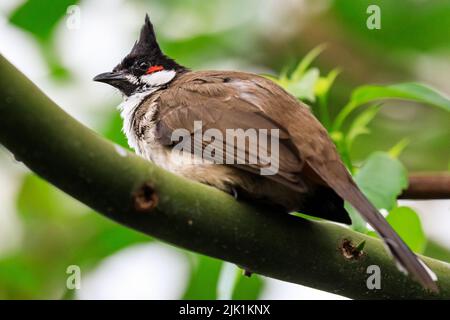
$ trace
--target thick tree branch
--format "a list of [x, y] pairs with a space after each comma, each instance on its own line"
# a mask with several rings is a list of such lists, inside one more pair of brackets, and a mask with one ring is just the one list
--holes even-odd
[[[307, 221], [290, 215], [260, 210], [234, 200], [231, 196], [217, 190], [173, 175], [130, 153], [125, 152], [76, 121], [58, 107], [24, 76], [0, 56], [0, 142], [32, 170], [72, 196], [113, 220], [180, 247], [235, 263], [259, 274], [332, 292], [353, 298], [450, 298], [450, 269], [448, 264], [429, 258], [423, 258], [439, 277], [440, 295], [433, 295], [424, 291], [418, 284], [399, 272], [380, 241], [332, 223]], [[366, 268], [370, 265], [378, 265], [381, 269], [381, 290], [369, 290], [366, 285], [367, 275]], [[366, 242], [362, 256], [356, 253], [352, 248], [362, 241]]]
[[428, 173], [414, 174], [409, 176], [409, 184], [407, 189], [401, 194], [399, 198], [404, 199], [422, 199], [426, 200], [437, 199], [450, 199], [450, 174], [445, 172], [440, 173]]

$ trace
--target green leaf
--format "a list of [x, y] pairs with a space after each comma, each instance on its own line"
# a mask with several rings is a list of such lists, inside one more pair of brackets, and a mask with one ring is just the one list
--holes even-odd
[[419, 253], [423, 253], [426, 246], [426, 237], [423, 230], [419, 217], [415, 211], [408, 207], [397, 207], [390, 211], [388, 216], [386, 218], [389, 223], [405, 242], [414, 252]]
[[331, 131], [330, 135], [337, 148], [342, 159], [345, 165], [350, 171], [353, 175], [354, 171], [354, 168], [352, 164], [347, 146], [346, 140], [343, 133], [340, 131]]
[[364, 247], [365, 247], [366, 241], [365, 240], [361, 241], [355, 248], [355, 251], [359, 252], [363, 251]]
[[222, 261], [198, 254], [190, 254], [192, 264], [191, 265], [191, 274], [188, 286], [183, 296], [184, 300], [202, 299], [213, 300], [217, 298], [217, 293], [216, 289], [223, 263]]
[[263, 289], [264, 281], [260, 276], [253, 274], [249, 277], [243, 275], [243, 270], [232, 263], [225, 262], [223, 263], [217, 290], [218, 290], [218, 299], [224, 300], [228, 300], [232, 299], [237, 300], [254, 300], [259, 298]]
[[363, 191], [372, 203], [379, 209], [391, 210], [396, 204], [396, 199], [407, 186], [408, 185], [407, 170], [400, 161], [391, 157], [387, 153], [381, 152], [375, 152], [369, 157], [364, 165], [356, 174], [355, 179], [358, 185]]
[[[396, 200], [398, 195], [408, 186], [407, 171], [400, 161], [391, 157], [387, 153], [381, 152], [374, 152], [367, 160], [360, 170], [356, 174], [354, 178], [359, 187], [376, 208], [390, 210], [396, 206]], [[358, 213], [350, 206], [346, 203], [346, 209], [348, 210], [353, 222], [352, 227], [356, 230], [362, 232], [367, 232], [366, 223]]]
[[233, 300], [255, 300], [259, 298], [261, 294], [264, 287], [264, 283], [263, 279], [259, 276], [254, 274], [249, 277], [241, 275], [238, 279], [233, 292], [232, 297]]
[[12, 24], [29, 32], [37, 38], [41, 40], [48, 40], [50, 37], [54, 28], [59, 20], [65, 15], [68, 6], [78, 3], [78, 0], [27, 0], [13, 12], [9, 19]]
[[286, 68], [283, 69], [278, 78], [270, 75], [262, 75], [278, 84], [298, 99], [303, 100], [307, 100], [314, 103], [316, 99], [316, 92], [317, 90], [325, 96], [339, 72], [337, 69], [333, 70], [324, 78], [320, 78], [320, 71], [316, 68], [312, 68], [308, 69], [311, 64], [318, 55], [322, 52], [325, 47], [324, 45], [315, 48], [308, 53], [299, 63], [294, 71], [289, 76]]
[[434, 89], [431, 88], [423, 84], [417, 83], [402, 83], [386, 86], [376, 86], [372, 85], [359, 87], [352, 95], [352, 101], [359, 105], [376, 100], [383, 99], [398, 99], [409, 100], [423, 103], [438, 107], [450, 112], [450, 101], [448, 97]]
[[389, 155], [393, 158], [398, 158], [407, 146], [409, 145], [410, 141], [408, 138], [405, 138], [401, 140], [391, 148], [388, 152]]
[[430, 240], [428, 240], [423, 254], [430, 257], [450, 263], [450, 250], [444, 246], [440, 244]]
[[25, 175], [24, 180], [18, 195], [17, 204], [19, 215], [25, 222], [32, 221], [44, 225], [49, 222], [67, 221], [68, 218], [77, 217], [91, 210], [89, 208], [51, 185], [44, 180], [33, 174]]
[[0, 283], [2, 284], [0, 287], [0, 300], [15, 299], [32, 299], [40, 296], [42, 297], [44, 293], [43, 291], [45, 279], [37, 268], [33, 268], [33, 261], [22, 255], [14, 255], [2, 258], [0, 261]]
[[316, 47], [309, 52], [304, 57], [293, 72], [291, 76], [291, 80], [293, 81], [297, 81], [301, 79], [310, 65], [325, 48], [326, 46], [323, 44]]
[[346, 136], [346, 141], [348, 150], [350, 150], [354, 142], [357, 137], [364, 134], [368, 134], [370, 131], [367, 126], [373, 119], [380, 110], [380, 105], [373, 105], [364, 111], [356, 117], [351, 126]]
[[321, 221], [324, 219], [317, 217], [313, 216], [299, 212], [293, 212], [288, 214], [299, 217], [307, 220], [316, 221]]
[[370, 231], [367, 227], [367, 223], [366, 222], [362, 217], [349, 203], [345, 202], [344, 206], [350, 217], [352, 222], [351, 228], [356, 231], [363, 233], [366, 233]]
[[314, 93], [318, 98], [319, 112], [320, 116], [320, 120], [326, 129], [329, 131], [331, 122], [328, 104], [328, 95], [331, 88], [336, 78], [340, 72], [339, 69], [334, 69], [330, 71], [326, 77], [321, 77], [316, 81], [314, 89]]
[[285, 87], [286, 90], [299, 99], [304, 100], [308, 100], [314, 103], [315, 99], [315, 87], [316, 83], [319, 78], [319, 70], [316, 68], [308, 70], [299, 80], [289, 80], [287, 85]]
[[339, 113], [335, 120], [333, 128], [337, 131], [341, 126], [350, 113], [360, 106], [366, 103], [382, 99], [397, 99], [408, 100], [422, 103], [437, 107], [450, 112], [450, 99], [443, 94], [423, 84], [417, 83], [402, 83], [386, 86], [380, 86], [372, 85], [362, 86], [353, 91], [350, 101]]
[[337, 77], [340, 73], [340, 69], [336, 68], [332, 70], [324, 77], [320, 77], [316, 83], [315, 90], [315, 94], [318, 96], [326, 96]]
[[103, 130], [103, 135], [108, 139], [123, 147], [124, 148], [129, 149], [128, 142], [124, 133], [122, 130], [123, 124], [123, 119], [121, 119], [119, 112], [113, 111], [110, 115]]

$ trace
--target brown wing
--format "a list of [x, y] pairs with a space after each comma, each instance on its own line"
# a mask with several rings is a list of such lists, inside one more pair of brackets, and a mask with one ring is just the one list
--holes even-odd
[[[267, 176], [294, 188], [298, 187], [304, 176], [316, 183], [332, 188], [343, 199], [349, 202], [374, 228], [382, 237], [399, 264], [410, 273], [425, 287], [434, 291], [438, 290], [432, 278], [433, 274], [406, 245], [377, 210], [360, 191], [340, 159], [337, 151], [327, 132], [312, 114], [308, 108], [271, 81], [255, 75], [236, 72], [191, 72], [180, 76], [158, 99], [161, 114], [159, 126], [160, 137], [163, 142], [174, 128], [192, 128], [193, 120], [202, 120], [206, 128], [217, 128], [221, 130], [228, 128], [279, 128], [281, 133], [280, 150], [280, 172], [275, 176]], [[255, 171], [254, 167], [245, 166], [246, 170]]]
[[[253, 129], [257, 132], [261, 129], [266, 129], [270, 140], [271, 136], [271, 130], [278, 129], [279, 145], [278, 171], [276, 175], [269, 175], [268, 178], [279, 182], [299, 191], [304, 191], [306, 187], [301, 178], [300, 172], [303, 166], [303, 161], [291, 141], [288, 133], [282, 126], [271, 119], [255, 105], [240, 98], [236, 87], [230, 84], [222, 87], [223, 82], [214, 82], [219, 79], [212, 77], [197, 77], [189, 81], [183, 81], [181, 85], [175, 84], [163, 92], [156, 101], [159, 107], [159, 112], [156, 137], [160, 143], [167, 145], [172, 144], [171, 137], [173, 130], [182, 128], [187, 130], [194, 136], [194, 121], [201, 121], [203, 133], [210, 129], [219, 130], [225, 138], [227, 134], [227, 129], [240, 129], [244, 130]], [[258, 149], [249, 148], [247, 139], [246, 147], [242, 149], [235, 144], [234, 149], [227, 147], [228, 139], [219, 140], [213, 142], [223, 146], [223, 164], [229, 155], [234, 158], [233, 165], [250, 172], [259, 173], [261, 169], [268, 166], [259, 159]], [[256, 164], [250, 164], [248, 160], [252, 157], [259, 160]], [[210, 143], [205, 141], [202, 146], [204, 148]], [[269, 145], [266, 152], [270, 153]], [[232, 151], [228, 155], [226, 151]], [[244, 153], [244, 157], [238, 156]]]

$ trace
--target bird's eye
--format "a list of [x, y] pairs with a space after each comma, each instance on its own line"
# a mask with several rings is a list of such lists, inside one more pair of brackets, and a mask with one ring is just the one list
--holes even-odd
[[142, 70], [147, 70], [148, 66], [149, 66], [147, 62], [142, 62], [138, 64], [138, 68]]

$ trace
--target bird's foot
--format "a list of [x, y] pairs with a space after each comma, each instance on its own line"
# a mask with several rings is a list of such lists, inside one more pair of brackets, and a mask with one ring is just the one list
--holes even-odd
[[230, 193], [235, 199], [236, 200], [238, 200], [238, 192], [236, 188], [232, 187], [231, 186]]
[[249, 277], [253, 276], [251, 275], [254, 273], [249, 270], [244, 268], [243, 271], [243, 276]]

